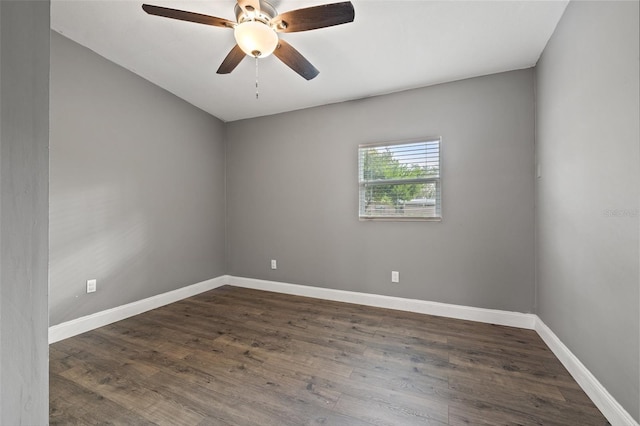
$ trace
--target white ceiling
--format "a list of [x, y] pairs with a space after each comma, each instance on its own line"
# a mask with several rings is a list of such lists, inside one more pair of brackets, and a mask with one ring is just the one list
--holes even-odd
[[[140, 8], [143, 2], [235, 20], [233, 0], [146, 0], [142, 1], [120, 0], [52, 0], [51, 28], [225, 121], [231, 121], [394, 92], [477, 76], [534, 66], [563, 13], [568, 1], [442, 1], [354, 0], [355, 18], [353, 23], [310, 31], [280, 35], [320, 70], [319, 76], [307, 82], [272, 55], [259, 61], [259, 100], [255, 98], [255, 59], [246, 57], [231, 74], [217, 75], [216, 70], [235, 43], [232, 30], [148, 15]], [[276, 0], [270, 3], [282, 12], [341, 0]]]

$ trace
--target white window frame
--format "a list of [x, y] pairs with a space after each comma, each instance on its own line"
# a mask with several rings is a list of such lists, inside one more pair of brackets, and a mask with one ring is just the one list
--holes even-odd
[[[436, 136], [401, 141], [370, 143], [358, 145], [358, 162], [359, 204], [358, 208], [360, 221], [434, 221], [438, 222], [442, 220], [442, 137]], [[391, 147], [405, 145], [417, 144], [418, 143], [438, 143], [438, 168], [439, 172], [437, 177], [433, 176], [420, 178], [403, 179], [365, 180], [363, 164], [365, 149], [381, 147]], [[423, 184], [430, 183], [434, 183], [436, 188], [435, 207], [435, 211], [434, 215], [426, 216], [403, 216], [375, 215], [367, 214], [365, 210], [366, 206], [366, 188], [372, 185], [392, 185], [411, 184], [418, 183]]]

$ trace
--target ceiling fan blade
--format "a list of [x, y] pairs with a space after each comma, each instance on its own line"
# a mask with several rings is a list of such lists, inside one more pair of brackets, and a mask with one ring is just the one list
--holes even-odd
[[307, 80], [311, 80], [317, 76], [319, 72], [306, 58], [284, 40], [279, 40], [279, 43], [273, 54], [277, 57], [284, 63], [301, 76]]
[[273, 18], [271, 22], [274, 29], [279, 32], [298, 32], [333, 26], [348, 23], [353, 21], [355, 16], [354, 8], [351, 2], [345, 2], [328, 4], [285, 12]]
[[145, 4], [141, 5], [145, 12], [149, 14], [169, 18], [219, 27], [234, 28], [236, 23], [222, 18], [201, 14], [180, 10]]
[[238, 45], [235, 45], [234, 47], [225, 58], [217, 71], [218, 74], [227, 74], [234, 70], [246, 55]]
[[248, 14], [253, 13], [257, 14], [259, 13], [261, 9], [259, 0], [237, 0], [238, 5], [244, 12]]

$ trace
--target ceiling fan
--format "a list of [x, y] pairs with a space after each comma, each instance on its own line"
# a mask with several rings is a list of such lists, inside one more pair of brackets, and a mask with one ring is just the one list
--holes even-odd
[[218, 74], [227, 74], [234, 70], [246, 55], [256, 58], [264, 58], [272, 53], [285, 64], [305, 79], [310, 80], [317, 76], [319, 72], [308, 60], [288, 43], [278, 37], [278, 33], [299, 32], [333, 26], [353, 22], [355, 13], [351, 1], [321, 5], [300, 9], [278, 14], [274, 7], [262, 0], [237, 0], [235, 7], [236, 22], [222, 18], [191, 12], [146, 4], [141, 7], [147, 14], [225, 28], [234, 29], [234, 35], [237, 43], [225, 58], [217, 71]]

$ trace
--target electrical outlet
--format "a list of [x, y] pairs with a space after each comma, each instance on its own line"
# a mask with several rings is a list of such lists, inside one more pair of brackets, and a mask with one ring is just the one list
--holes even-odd
[[392, 271], [391, 276], [391, 282], [394, 283], [399, 283], [399, 271]]
[[86, 292], [89, 293], [96, 292], [97, 288], [97, 280], [95, 279], [90, 279], [92, 280], [87, 280], [86, 287]]
[[272, 259], [271, 262], [271, 268], [272, 270], [276, 270], [277, 268], [277, 261], [274, 259]]

